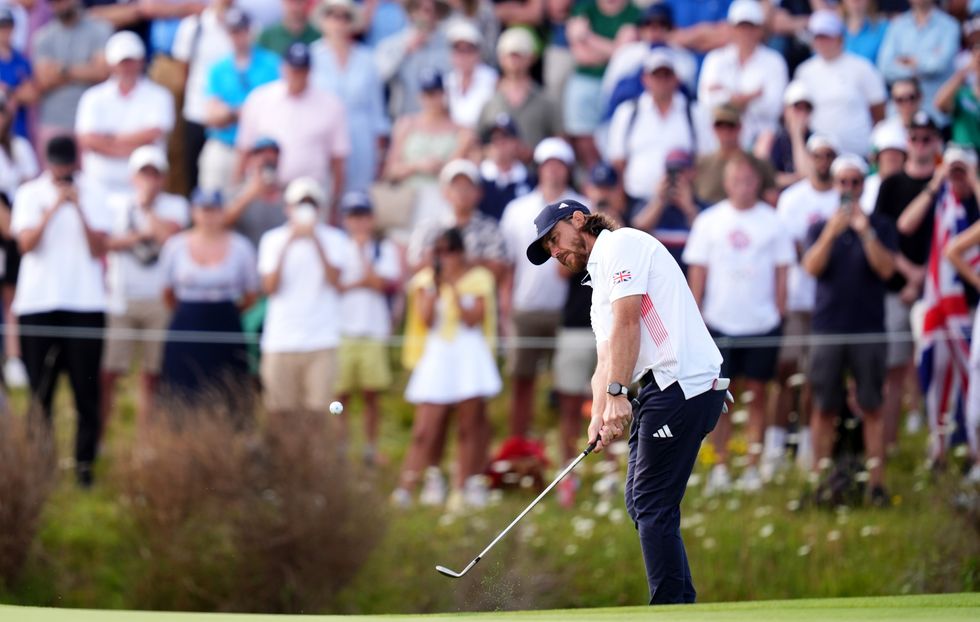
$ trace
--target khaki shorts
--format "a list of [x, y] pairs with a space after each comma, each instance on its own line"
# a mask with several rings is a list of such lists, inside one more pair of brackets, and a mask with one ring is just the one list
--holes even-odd
[[784, 343], [780, 346], [779, 363], [796, 363], [798, 371], [807, 369], [807, 358], [809, 351], [808, 339], [811, 333], [812, 316], [810, 312], [800, 311], [791, 311], [786, 316], [783, 326], [783, 335]]
[[558, 330], [553, 370], [553, 384], [557, 392], [567, 395], [584, 396], [591, 396], [591, 379], [597, 365], [597, 352], [595, 336], [592, 330], [588, 328], [567, 328], [563, 327]]
[[346, 395], [358, 390], [378, 392], [388, 389], [392, 383], [392, 375], [387, 345], [385, 341], [369, 338], [344, 338], [339, 349], [339, 372], [336, 390], [338, 395]]
[[[145, 373], [158, 375], [161, 368], [165, 333], [170, 321], [170, 312], [161, 300], [133, 300], [127, 302], [126, 312], [119, 314], [109, 314], [108, 319], [108, 334], [106, 339], [102, 366], [105, 371], [124, 374], [130, 370], [137, 347], [141, 350], [140, 369]], [[136, 331], [137, 335], [121, 336], [115, 335], [117, 330]]]
[[334, 396], [337, 366], [335, 349], [330, 348], [305, 352], [280, 353], [272, 352], [263, 353], [260, 365], [260, 372], [266, 409], [271, 412], [292, 412], [303, 409], [315, 412], [326, 412]]
[[517, 340], [517, 344], [511, 347], [508, 354], [508, 372], [512, 375], [519, 378], [532, 378], [537, 375], [541, 361], [550, 357], [554, 349], [554, 345], [527, 344], [522, 341], [528, 339], [538, 341], [554, 339], [561, 320], [561, 314], [557, 311], [530, 311], [526, 312], [515, 312], [512, 317], [512, 328], [511, 335]]

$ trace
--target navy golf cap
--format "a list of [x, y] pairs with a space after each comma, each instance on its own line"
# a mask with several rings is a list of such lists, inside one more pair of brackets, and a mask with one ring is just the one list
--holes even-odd
[[284, 57], [286, 64], [292, 67], [302, 69], [308, 69], [311, 65], [311, 58], [309, 48], [305, 43], [299, 42], [295, 42], [289, 46], [286, 50]]
[[13, 25], [15, 21], [15, 17], [13, 12], [10, 8], [6, 6], [2, 6], [0, 9], [0, 24], [5, 25]]
[[373, 207], [370, 197], [366, 192], [360, 191], [349, 191], [343, 195], [340, 204], [341, 211], [345, 214], [368, 214], [373, 212]]
[[599, 162], [590, 170], [590, 180], [593, 185], [600, 187], [611, 187], [616, 185], [618, 181], [618, 176], [616, 170], [611, 166], [604, 162]]
[[590, 214], [590, 210], [580, 202], [573, 200], [564, 200], [545, 206], [535, 219], [536, 237], [527, 248], [526, 255], [530, 262], [535, 265], [544, 264], [551, 256], [543, 247], [540, 242], [553, 228], [559, 221], [569, 218], [576, 212], [581, 212], [585, 214]]
[[419, 77], [419, 81], [420, 87], [423, 92], [428, 92], [444, 90], [444, 86], [442, 74], [436, 69], [429, 68], [422, 71]]

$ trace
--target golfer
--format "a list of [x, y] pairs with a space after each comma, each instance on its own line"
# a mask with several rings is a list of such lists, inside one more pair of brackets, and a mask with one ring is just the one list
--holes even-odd
[[[625, 491], [627, 511], [638, 529], [647, 573], [651, 604], [694, 603], [696, 595], [680, 531], [680, 505], [703, 438], [714, 428], [725, 405], [728, 380], [719, 378], [722, 358], [709, 333], [681, 270], [666, 248], [652, 236], [631, 228], [618, 228], [603, 214], [592, 214], [579, 201], [567, 200], [547, 205], [536, 218], [537, 238], [526, 248], [530, 262], [541, 265], [553, 257], [574, 274], [587, 268], [592, 289], [591, 324], [597, 340], [598, 363], [592, 379], [592, 415], [588, 433], [590, 443], [599, 437], [598, 451], [620, 437], [635, 415], [629, 439], [629, 457]], [[627, 386], [636, 382], [641, 390], [631, 404]]]

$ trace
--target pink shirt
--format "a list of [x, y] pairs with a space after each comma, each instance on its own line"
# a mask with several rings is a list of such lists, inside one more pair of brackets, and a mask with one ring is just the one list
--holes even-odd
[[345, 158], [350, 152], [350, 139], [344, 106], [341, 100], [332, 94], [310, 88], [296, 97], [289, 96], [283, 81], [279, 80], [259, 87], [250, 93], [242, 107], [236, 143], [239, 148], [246, 150], [260, 138], [273, 138], [280, 146], [279, 172], [281, 181], [286, 183], [300, 177], [309, 176], [326, 182], [329, 178], [329, 162], [334, 157]]

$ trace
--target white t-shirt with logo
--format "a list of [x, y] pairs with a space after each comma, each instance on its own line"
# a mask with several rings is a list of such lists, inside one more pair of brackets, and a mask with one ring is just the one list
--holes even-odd
[[647, 370], [651, 370], [658, 385], [662, 390], [677, 381], [688, 399], [708, 390], [719, 375], [722, 358], [706, 327], [683, 274], [677, 263], [661, 243], [647, 233], [632, 228], [621, 228], [614, 231], [600, 231], [588, 260], [588, 270], [592, 288], [591, 322], [598, 344], [609, 340], [612, 329], [612, 302], [630, 296], [641, 296], [640, 350], [630, 381], [635, 381]]
[[803, 83], [813, 98], [814, 109], [810, 125], [814, 133], [828, 135], [836, 140], [842, 152], [866, 156], [871, 148], [872, 119], [869, 107], [886, 102], [887, 90], [882, 76], [874, 66], [864, 58], [845, 52], [830, 62], [816, 54], [797, 68], [795, 78]]
[[[383, 293], [371, 288], [362, 287], [343, 291], [341, 298], [341, 331], [344, 336], [383, 340], [391, 335], [391, 314], [386, 297]], [[401, 272], [397, 252], [393, 244], [387, 240], [370, 242], [361, 248], [351, 240], [350, 245], [351, 251], [347, 255], [340, 282], [346, 286], [364, 279], [366, 265], [371, 264], [375, 274], [386, 281], [397, 281]]]
[[261, 351], [278, 353], [305, 352], [337, 347], [340, 340], [340, 297], [338, 291], [327, 282], [322, 264], [314, 244], [318, 241], [330, 265], [342, 270], [350, 249], [350, 242], [346, 235], [337, 229], [320, 224], [315, 227], [316, 242], [309, 236], [289, 242], [292, 230], [288, 224], [267, 231], [260, 240], [258, 251], [258, 272], [263, 277], [273, 273], [278, 266], [283, 250], [288, 242], [278, 289], [268, 297], [267, 310], [261, 343]]
[[[119, 315], [126, 311], [128, 300], [161, 300], [165, 284], [165, 276], [159, 261], [144, 265], [130, 250], [111, 251], [108, 256], [109, 311]], [[145, 210], [138, 207], [133, 194], [114, 194], [107, 199], [112, 219], [111, 236], [118, 237], [145, 230], [149, 227], [149, 219]], [[184, 229], [190, 221], [188, 201], [182, 196], [166, 193], [160, 193], [151, 207], [157, 218], [173, 222]]]
[[[157, 129], [163, 131], [163, 136], [155, 143], [162, 148], [166, 147], [167, 136], [174, 127], [175, 120], [173, 96], [163, 87], [148, 79], [140, 79], [134, 89], [124, 96], [120, 91], [118, 81], [113, 78], [87, 89], [79, 101], [76, 117], [75, 129], [77, 134], [124, 134], [142, 130]], [[82, 168], [91, 181], [103, 184], [108, 192], [121, 192], [129, 187], [130, 175], [127, 157], [112, 157], [91, 151], [84, 151], [82, 158]]]
[[[50, 219], [37, 246], [22, 256], [12, 311], [18, 316], [59, 310], [81, 312], [103, 312], [106, 308], [106, 298], [101, 261], [91, 255], [83, 225], [74, 205], [65, 203], [60, 206]], [[54, 204], [58, 192], [48, 171], [36, 179], [25, 183], [15, 193], [10, 233], [15, 236], [40, 224], [43, 213]], [[107, 233], [111, 228], [111, 216], [105, 204], [104, 196], [98, 187], [79, 175], [75, 181], [81, 207], [90, 229]]]
[[[560, 311], [564, 306], [568, 290], [568, 281], [561, 275], [559, 262], [550, 260], [541, 265], [534, 265], [526, 257], [527, 246], [538, 236], [534, 220], [546, 204], [541, 193], [536, 190], [510, 202], [501, 216], [500, 229], [506, 242], [509, 261], [514, 269], [512, 308], [516, 311]], [[561, 199], [571, 199], [586, 204], [587, 200], [573, 191], [569, 190], [561, 195]]]
[[816, 280], [802, 268], [799, 259], [809, 227], [813, 224], [829, 218], [839, 205], [839, 195], [833, 188], [823, 191], [816, 190], [808, 179], [804, 179], [786, 188], [777, 202], [777, 215], [793, 244], [797, 259], [789, 269], [787, 281], [787, 311], [812, 312], [815, 304]]
[[780, 324], [781, 320], [776, 302], [776, 267], [792, 265], [796, 257], [790, 238], [772, 207], [761, 202], [746, 210], [738, 210], [725, 200], [702, 212], [695, 220], [682, 259], [689, 265], [703, 266], [708, 270], [701, 313], [709, 327], [730, 336], [764, 335]]

